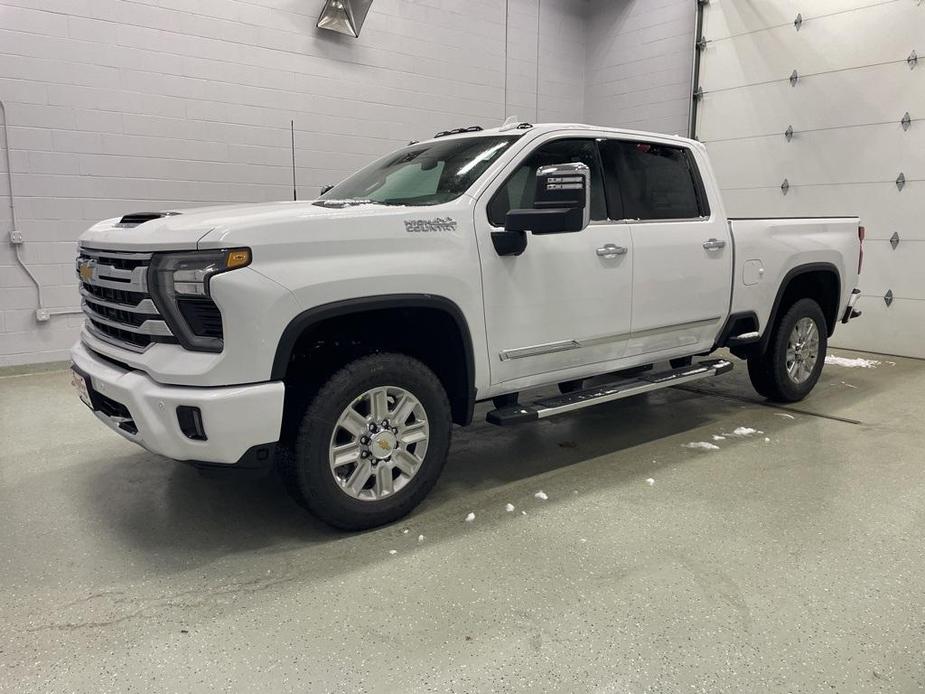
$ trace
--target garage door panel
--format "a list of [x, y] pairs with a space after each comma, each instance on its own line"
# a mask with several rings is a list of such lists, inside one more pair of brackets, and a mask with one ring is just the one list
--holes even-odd
[[[871, 184], [827, 186], [793, 187], [785, 197], [779, 189], [723, 189], [722, 193], [727, 213], [731, 216], [798, 216], [857, 215], [865, 227], [867, 240], [888, 240], [895, 231], [904, 240], [925, 240], [925, 212], [918, 206], [909, 203], [903, 196], [914, 194], [925, 197], [925, 184], [909, 184], [901, 193], [894, 186], [887, 184]], [[919, 259], [920, 272], [925, 273], [925, 260]]]
[[906, 132], [897, 124], [819, 131], [798, 135], [789, 143], [782, 137], [713, 142], [708, 145], [713, 166], [721, 186], [740, 187], [779, 186], [786, 177], [791, 185], [829, 183], [833, 184], [895, 180], [901, 170], [909, 180], [925, 180], [925, 127], [913, 128]]
[[[897, 127], [906, 111], [914, 118], [925, 118], [925, 69], [910, 70], [904, 66], [882, 65], [862, 69], [835, 72], [808, 78], [793, 88], [786, 81], [727, 91], [705, 93], [699, 104], [698, 137], [704, 142], [778, 133], [781, 138], [788, 125], [792, 125], [799, 138], [801, 131], [863, 123], [895, 123]], [[925, 127], [925, 121], [917, 121], [912, 128]]]
[[925, 269], [921, 268], [922, 259], [925, 255], [925, 240], [903, 239], [894, 251], [888, 240], [866, 240], [864, 246], [864, 260], [860, 285], [864, 294], [883, 297], [889, 289], [895, 298], [914, 299], [925, 297]]
[[792, 24], [798, 13], [802, 13], [804, 20], [804, 28], [809, 28], [811, 22], [813, 17], [872, 5], [871, 0], [816, 0], [810, 4], [803, 0], [750, 0], [746, 2], [739, 0], [713, 0], [705, 7], [704, 18], [704, 36], [715, 39], [722, 38], [733, 35], [787, 24], [793, 30]]
[[[830, 16], [816, 21], [798, 32], [791, 25], [711, 42], [702, 57], [701, 87], [706, 91], [730, 88], [772, 80], [786, 79], [794, 69], [803, 75], [848, 67], [856, 67], [889, 61], [904, 61], [914, 47], [921, 46], [925, 23], [925, 10], [914, 2], [894, 2]], [[878, 28], [871, 32], [872, 24]]]
[[862, 295], [857, 306], [864, 313], [859, 319], [851, 321], [846, 325], [839, 325], [831, 342], [832, 346], [882, 353], [925, 358], [925, 342], [922, 338], [921, 326], [925, 324], [925, 300], [896, 299], [888, 308], [880, 296]]

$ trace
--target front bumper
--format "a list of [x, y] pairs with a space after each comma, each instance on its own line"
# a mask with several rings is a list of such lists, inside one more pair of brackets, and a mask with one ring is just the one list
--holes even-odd
[[[114, 431], [154, 453], [178, 460], [222, 464], [235, 464], [256, 446], [271, 445], [279, 440], [283, 412], [284, 384], [278, 381], [248, 385], [213, 387], [191, 387], [159, 384], [141, 371], [124, 369], [99, 357], [79, 342], [70, 350], [74, 365], [89, 381], [88, 385], [99, 397], [94, 398], [94, 414]], [[206, 440], [191, 439], [181, 430], [177, 415], [177, 406], [199, 407]]]

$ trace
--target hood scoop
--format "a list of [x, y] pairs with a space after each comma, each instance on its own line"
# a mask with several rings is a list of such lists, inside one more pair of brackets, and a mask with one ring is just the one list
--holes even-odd
[[116, 226], [124, 228], [133, 228], [139, 225], [152, 220], [180, 214], [179, 212], [171, 211], [163, 211], [161, 212], [141, 212], [124, 215]]

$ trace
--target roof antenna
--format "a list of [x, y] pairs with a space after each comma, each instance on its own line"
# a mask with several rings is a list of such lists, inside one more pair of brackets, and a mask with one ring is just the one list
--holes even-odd
[[292, 170], [293, 201], [297, 201], [296, 174], [295, 146], [294, 141], [294, 120], [291, 120], [290, 124], [291, 128], [291, 146]]

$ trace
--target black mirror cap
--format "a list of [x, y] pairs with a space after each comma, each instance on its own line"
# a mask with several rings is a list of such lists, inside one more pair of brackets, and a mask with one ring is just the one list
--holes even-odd
[[522, 254], [526, 248], [527, 244], [527, 239], [525, 231], [509, 231], [495, 231], [491, 232], [491, 239], [496, 252], [500, 256], [518, 256]]
[[583, 208], [548, 208], [544, 209], [517, 209], [509, 211], [506, 216], [505, 225], [505, 230], [509, 232], [517, 232], [530, 231], [535, 234], [568, 233], [582, 231], [587, 224]]

